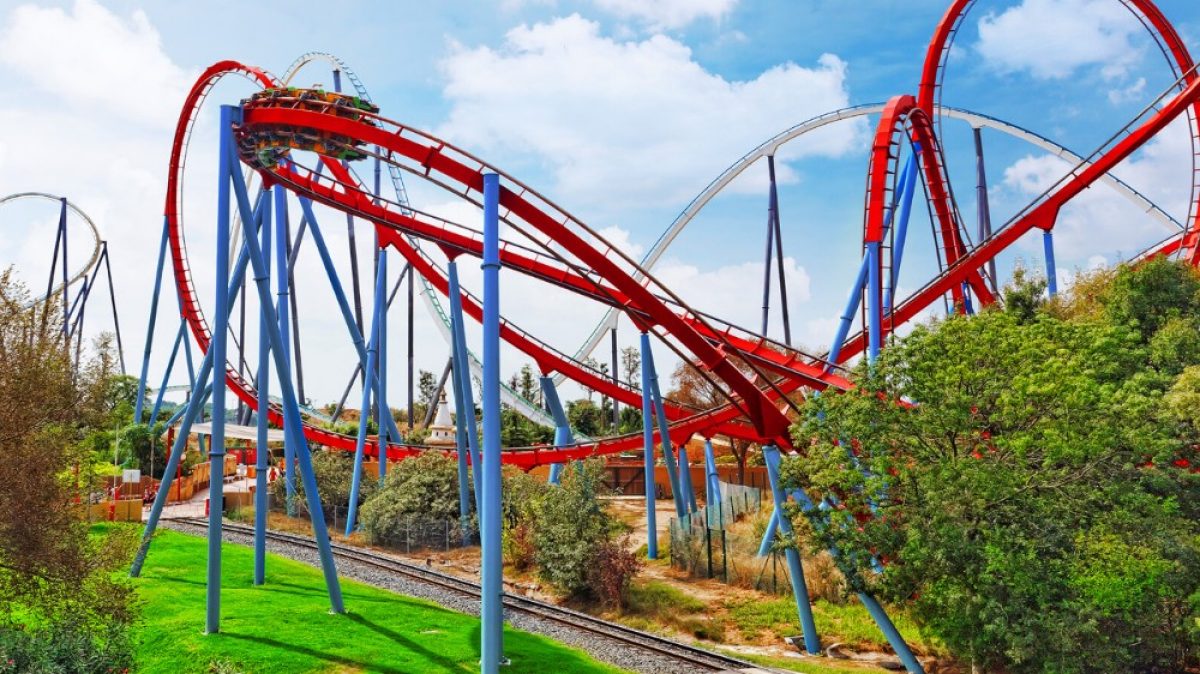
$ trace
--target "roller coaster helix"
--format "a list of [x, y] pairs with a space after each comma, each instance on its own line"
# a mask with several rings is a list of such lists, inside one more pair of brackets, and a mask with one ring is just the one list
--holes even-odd
[[[553, 480], [566, 461], [642, 449], [649, 496], [657, 446], [671, 478], [677, 514], [689, 512], [686, 444], [690, 438], [724, 435], [762, 445], [778, 513], [788, 498], [812, 505], [803, 491], [784, 494], [777, 483], [780, 452], [793, 450], [788, 430], [798, 395], [852, 389], [845, 367], [858, 356], [873, 362], [891, 334], [939, 303], [966, 315], [998, 301], [996, 258], [1033, 230], [1042, 230], [1050, 292], [1056, 292], [1053, 232], [1061, 210], [1092, 185], [1107, 184], [1172, 229], [1172, 236], [1143, 255], [1172, 255], [1200, 265], [1200, 193], [1194, 164], [1189, 216], [1179, 222], [1111, 172], [1179, 117], [1186, 117], [1195, 156], [1200, 146], [1200, 79], [1185, 43], [1151, 0], [1117, 0], [1148, 28], [1173, 73], [1174, 83], [1101, 147], [1086, 155], [1075, 154], [1044, 137], [991, 117], [939, 104], [948, 53], [974, 0], [953, 0], [929, 44], [917, 93], [812, 119], [774, 137], [733, 165], [688, 206], [640, 263], [548, 198], [478, 157], [443, 140], [381, 115], [353, 75], [356, 97], [338, 92], [343, 63], [332, 57], [306, 54], [298, 65], [325, 59], [335, 67], [335, 92], [291, 87], [265, 71], [232, 61], [217, 62], [201, 75], [187, 96], [172, 147], [161, 253], [171, 259], [183, 323], [204, 356], [189, 405], [178, 413], [181, 429], [164, 479], [169, 480], [191, 426], [210, 395], [215, 413], [211, 456], [221, 458], [225, 389], [258, 418], [260, 439], [269, 421], [286, 429], [286, 476], [290, 488], [296, 463], [310, 499], [317, 498], [309, 461], [309, 442], [355, 453], [354, 508], [364, 458], [376, 456], [381, 478], [388, 463], [432, 449], [406, 442], [387, 406], [387, 376], [388, 256], [397, 253], [406, 265], [410, 302], [418, 277], [436, 314], [446, 317], [451, 356], [447, 371], [457, 409], [474, 409], [473, 378], [483, 385], [484, 433], [459, 414], [457, 452], [464, 516], [474, 506], [481, 516], [484, 559], [484, 671], [495, 671], [498, 654], [498, 473], [500, 462], [527, 468], [551, 463]], [[858, 273], [829, 349], [817, 355], [791, 346], [789, 331], [782, 342], [766, 336], [767, 301], [762, 330], [747, 329], [692, 308], [650, 271], [676, 235], [733, 178], [765, 157], [772, 172], [765, 295], [774, 260], [782, 271], [782, 239], [773, 169], [776, 150], [810, 130], [867, 114], [879, 114], [868, 166]], [[288, 282], [305, 231], [317, 250], [358, 360], [364, 414], [374, 408], [380, 423], [378, 437], [344, 435], [302, 418], [295, 384], [303, 384], [293, 289]], [[957, 203], [942, 143], [941, 125], [948, 119], [967, 120], [975, 129], [979, 192], [987, 196], [979, 128], [999, 129], [1072, 161], [1072, 169], [1007, 222], [993, 228], [985, 197], [979, 200], [978, 228], [972, 237]], [[212, 328], [202, 312], [184, 242], [181, 191], [187, 147], [199, 107], [215, 83], [230, 74], [247, 78], [260, 90], [222, 111], [218, 214], [217, 299]], [[497, 286], [485, 281], [499, 266], [586, 299], [609, 312], [573, 357], [499, 316]], [[500, 397], [496, 360], [500, 340], [537, 364], [556, 437], [553, 447], [501, 447], [494, 432]], [[369, 222], [379, 246], [370, 326], [363, 319], [355, 270], [353, 304], [343, 288], [317, 218], [317, 205], [345, 216], [352, 235], [354, 220]], [[643, 409], [643, 432], [575, 441], [554, 386], [569, 379], [616, 402]], [[710, 409], [693, 409], [661, 396], [652, 350], [653, 340], [672, 351], [724, 396], [724, 403]], [[897, 298], [911, 206], [922, 192], [931, 215], [938, 269], [917, 291]], [[251, 266], [261, 303], [257, 376], [247, 375], [244, 338], [236, 364], [226, 359], [232, 302]], [[642, 381], [625, 381], [584, 361], [622, 315], [640, 330]], [[409, 203], [402, 174], [424, 181], [484, 210], [483, 230], [425, 213]], [[796, 550], [787, 551], [807, 651], [820, 651]], [[922, 669], [876, 601], [860, 595], [910, 672]], [[485, 284], [482, 299], [459, 284], [457, 261], [462, 256], [484, 260]], [[334, 611], [343, 607], [323, 520], [313, 519]], [[482, 369], [467, 349], [464, 325], [467, 316], [485, 325]], [[218, 628], [219, 576], [210, 577], [210, 632]], [[295, 198], [303, 215], [295, 242], [291, 239], [288, 198]], [[240, 245], [229, 239], [230, 210], [237, 211], [246, 232]], [[274, 405], [266, 394], [273, 359], [282, 402]], [[275, 251], [278, 306], [269, 298], [270, 251]], [[254, 195], [238, 167], [243, 164], [261, 178], [263, 187]], [[367, 185], [352, 167], [374, 164], [375, 185]], [[468, 466], [475, 468], [475, 505], [465, 498]], [[164, 488], [152, 511], [146, 542], [161, 515]], [[392, 177], [394, 197], [380, 189], [384, 166]], [[210, 534], [220, 541], [220, 513], [210, 519]], [[789, 532], [788, 518], [775, 516], [773, 527]], [[654, 531], [654, 504], [648, 496], [647, 521]], [[706, 443], [705, 465], [713, 465], [711, 444]], [[255, 582], [264, 574], [260, 549]], [[449, 300], [446, 313], [433, 291]], [[226, 380], [210, 384], [213, 371]], [[144, 543], [134, 573], [146, 555]]]

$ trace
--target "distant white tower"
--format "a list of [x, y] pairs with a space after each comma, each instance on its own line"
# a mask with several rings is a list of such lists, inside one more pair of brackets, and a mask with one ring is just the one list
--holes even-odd
[[443, 389], [438, 405], [438, 411], [434, 422], [429, 428], [429, 434], [425, 444], [436, 447], [446, 447], [453, 448], [457, 446], [456, 431], [451, 419], [446, 399], [445, 391]]

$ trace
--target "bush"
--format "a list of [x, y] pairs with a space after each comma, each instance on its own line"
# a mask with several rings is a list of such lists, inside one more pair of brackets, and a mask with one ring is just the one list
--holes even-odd
[[394, 542], [405, 537], [407, 526], [414, 523], [439, 523], [459, 519], [458, 479], [456, 461], [438, 452], [427, 452], [396, 464], [387, 476], [382, 487], [361, 506], [360, 513], [362, 527], [370, 543]]
[[628, 549], [628, 538], [616, 539], [620, 526], [604, 509], [596, 497], [603, 484], [603, 464], [597, 460], [574, 464], [566, 471], [560, 487], [547, 489], [534, 503], [534, 527], [535, 558], [542, 578], [560, 590], [572, 595], [589, 595], [610, 606], [618, 606], [625, 596], [631, 580], [640, 567], [640, 562]]
[[127, 672], [134, 666], [133, 649], [126, 630], [120, 627], [111, 627], [97, 635], [93, 630], [68, 622], [40, 631], [31, 631], [18, 626], [0, 626], [0, 674], [108, 674], [112, 672]]
[[621, 539], [604, 541], [594, 547], [587, 574], [587, 585], [590, 592], [604, 607], [613, 608], [621, 606], [627, 598], [630, 585], [634, 577], [641, 569], [643, 562], [629, 550], [628, 535]]
[[[352, 483], [354, 459], [352, 453], [338, 450], [314, 451], [312, 455], [312, 465], [318, 488], [318, 494], [325, 510], [344, 509], [348, 506]], [[379, 489], [376, 475], [367, 475], [365, 470], [360, 483], [359, 502], [363, 503]], [[307, 512], [307, 503], [302, 479], [297, 469], [295, 476], [295, 503], [302, 511]], [[286, 502], [286, 489], [285, 480], [280, 476], [271, 486], [274, 503], [282, 504]]]

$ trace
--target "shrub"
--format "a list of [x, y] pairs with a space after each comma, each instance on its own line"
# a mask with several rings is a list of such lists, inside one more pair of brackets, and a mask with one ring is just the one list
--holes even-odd
[[404, 537], [406, 526], [413, 523], [445, 522], [459, 519], [458, 481], [456, 461], [438, 452], [426, 452], [416, 457], [407, 459], [395, 465], [386, 478], [382, 487], [361, 506], [360, 513], [362, 526], [369, 542], [382, 543], [399, 540]]
[[41, 631], [31, 631], [18, 626], [0, 626], [0, 674], [96, 674], [129, 671], [133, 666], [133, 649], [125, 628], [111, 627], [97, 635], [95, 631], [67, 621]]
[[[321, 502], [326, 510], [343, 509], [348, 506], [352, 483], [354, 459], [352, 453], [342, 451], [331, 450], [327, 451], [313, 451], [312, 456], [312, 463]], [[378, 490], [378, 480], [376, 476], [366, 474], [365, 469], [360, 483], [359, 502], [363, 503]], [[307, 503], [302, 479], [297, 468], [295, 475], [295, 504], [302, 511], [307, 513]], [[286, 495], [286, 485], [282, 475], [271, 485], [273, 501], [279, 504], [285, 503]]]
[[628, 535], [620, 539], [604, 541], [595, 546], [592, 552], [592, 559], [587, 572], [587, 585], [590, 592], [604, 607], [613, 608], [621, 606], [628, 597], [628, 591], [633, 578], [641, 569], [643, 562], [629, 550]]

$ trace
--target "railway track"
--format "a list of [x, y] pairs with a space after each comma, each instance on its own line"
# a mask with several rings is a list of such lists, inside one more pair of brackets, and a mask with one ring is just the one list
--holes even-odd
[[[503, 599], [505, 610], [527, 615], [612, 641], [679, 662], [691, 671], [728, 672], [764, 672], [752, 663], [679, 642], [598, 618], [587, 614], [526, 597], [505, 593]], [[331, 542], [334, 556], [394, 574], [478, 601], [481, 597], [479, 584], [390, 556]], [[312, 539], [304, 536], [268, 530], [266, 534], [268, 540], [316, 551], [316, 544]], [[164, 520], [180, 526], [207, 531], [207, 520], [200, 518], [170, 518]], [[253, 527], [226, 522], [222, 525], [226, 532], [253, 536]]]

